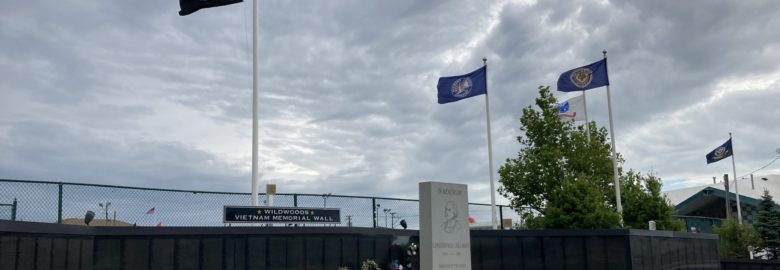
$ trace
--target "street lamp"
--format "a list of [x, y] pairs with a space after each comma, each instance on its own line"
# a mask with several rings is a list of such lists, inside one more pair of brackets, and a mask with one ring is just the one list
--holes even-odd
[[385, 227], [386, 229], [388, 225], [387, 222], [387, 217], [388, 213], [392, 210], [388, 208], [384, 208], [386, 209], [383, 209], [383, 211], [385, 215]]
[[[392, 212], [390, 213], [391, 217], [391, 228], [393, 228], [394, 230], [394, 226], [395, 222], [394, 221], [397, 213], [396, 212]], [[399, 216], [398, 216], [399, 218], [401, 217]]]
[[330, 195], [331, 197], [331, 193], [326, 193], [322, 195], [323, 199], [323, 208], [327, 208], [327, 199]]
[[374, 204], [373, 207], [373, 218], [373, 225], [375, 229], [377, 227], [378, 219], [378, 209], [379, 209], [381, 205], [379, 204]]
[[95, 213], [91, 211], [87, 211], [85, 215], [84, 222], [87, 225], [85, 226], [89, 226], [90, 222], [94, 219]]
[[109, 217], [108, 216], [109, 211], [109, 207], [111, 204], [111, 202], [106, 202], [105, 204], [101, 203], [99, 203], [99, 208], [100, 206], [103, 211], [104, 209], [105, 215], [106, 224], [108, 224]]

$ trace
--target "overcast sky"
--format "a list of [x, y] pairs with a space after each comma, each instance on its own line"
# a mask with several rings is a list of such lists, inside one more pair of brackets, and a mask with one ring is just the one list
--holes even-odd
[[[780, 146], [780, 1], [378, 1], [294, 1], [260, 1], [259, 69], [260, 183], [276, 182], [279, 192], [320, 193], [416, 198], [419, 181], [434, 180], [469, 184], [471, 201], [489, 202], [485, 100], [481, 96], [443, 105], [436, 104], [436, 78], [472, 72], [487, 56], [495, 170], [520, 149], [517, 138], [521, 109], [533, 103], [539, 85], [554, 85], [561, 72], [599, 60], [607, 49], [617, 150], [626, 158], [626, 167], [659, 175], [668, 189], [711, 183], [711, 177], [731, 173], [731, 160], [707, 165], [704, 155], [734, 135], [737, 175], [747, 174], [774, 159]], [[0, 137], [0, 178], [63, 181], [168, 188], [248, 192], [250, 187], [252, 122], [251, 1], [180, 16], [177, 0], [104, 1], [0, 0]], [[589, 116], [601, 126], [608, 126], [606, 88], [588, 91]], [[780, 161], [759, 173], [780, 173]], [[560, 99], [572, 97], [574, 93], [555, 92]]]

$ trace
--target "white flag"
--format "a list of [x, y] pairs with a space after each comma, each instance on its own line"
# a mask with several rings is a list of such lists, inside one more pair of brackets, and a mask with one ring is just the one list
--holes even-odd
[[584, 96], [580, 95], [567, 100], [558, 106], [559, 112], [559, 117], [564, 120], [585, 121], [585, 113], [584, 108], [585, 106], [583, 97]]

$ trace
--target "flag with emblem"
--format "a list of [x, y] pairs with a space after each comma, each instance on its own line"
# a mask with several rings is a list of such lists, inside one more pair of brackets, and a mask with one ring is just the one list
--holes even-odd
[[438, 103], [443, 104], [457, 101], [463, 99], [487, 93], [487, 77], [486, 66], [484, 66], [470, 73], [457, 76], [443, 77], [439, 78], [437, 87], [438, 91]]
[[193, 13], [201, 9], [228, 5], [238, 3], [243, 1], [241, 0], [180, 0], [180, 7], [182, 9], [178, 12], [180, 16], [185, 16]]
[[707, 163], [708, 164], [716, 162], [721, 160], [727, 157], [732, 156], [733, 152], [732, 148], [731, 139], [729, 139], [729, 140], [706, 155]]
[[573, 97], [558, 105], [559, 116], [561, 120], [585, 121], [585, 101], [582, 95], [578, 95], [580, 96]]
[[607, 66], [607, 59], [606, 58], [591, 64], [567, 71], [561, 74], [558, 80], [557, 85], [558, 91], [566, 92], [577, 91], [582, 91], [590, 89], [609, 85]]

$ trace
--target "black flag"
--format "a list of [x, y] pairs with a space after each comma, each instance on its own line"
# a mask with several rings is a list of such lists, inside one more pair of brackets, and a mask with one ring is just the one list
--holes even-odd
[[221, 6], [233, 4], [238, 3], [243, 1], [241, 0], [180, 0], [180, 6], [181, 10], [179, 12], [179, 16], [185, 16], [191, 14], [203, 8], [208, 8]]

